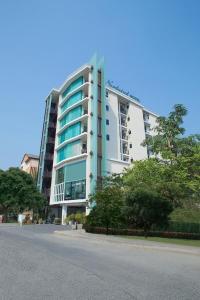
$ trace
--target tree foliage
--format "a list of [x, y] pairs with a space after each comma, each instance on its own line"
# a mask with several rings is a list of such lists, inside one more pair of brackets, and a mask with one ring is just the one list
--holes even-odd
[[135, 161], [131, 168], [126, 169], [121, 175], [114, 174], [104, 180], [102, 189], [98, 189], [92, 197], [92, 199], [96, 204], [88, 219], [94, 225], [110, 227], [111, 226], [116, 226], [127, 221], [128, 225], [141, 227], [147, 230], [154, 224], [159, 225], [166, 223], [170, 212], [177, 207], [188, 207], [197, 209], [200, 201], [200, 135], [183, 136], [185, 130], [182, 126], [183, 122], [183, 117], [187, 114], [187, 110], [183, 105], [177, 104], [167, 117], [158, 117], [156, 128], [154, 128], [156, 135], [146, 138], [143, 145], [151, 148], [155, 156], [147, 160], [139, 161]]
[[10, 211], [17, 213], [21, 212], [25, 209], [30, 209], [37, 210], [43, 208], [45, 204], [45, 200], [43, 196], [39, 193], [31, 176], [23, 171], [17, 168], [11, 168], [6, 171], [0, 171], [0, 209], [2, 213], [6, 215]]
[[172, 160], [179, 154], [180, 137], [184, 134], [185, 130], [182, 126], [183, 121], [183, 117], [187, 114], [187, 110], [184, 106], [180, 104], [176, 104], [173, 111], [169, 113], [168, 117], [161, 116], [157, 118], [157, 124], [154, 130], [156, 133], [156, 135], [147, 137], [142, 145], [147, 145], [156, 155], [161, 154], [162, 158]]
[[114, 176], [106, 178], [103, 182], [103, 186], [99, 189], [97, 189], [95, 193], [90, 197], [90, 202], [93, 208], [90, 214], [87, 219], [87, 224], [98, 226], [103, 226], [107, 228], [107, 234], [109, 227], [117, 227], [120, 223], [121, 225], [122, 217], [123, 195], [123, 190], [121, 185], [119, 185], [119, 177]]
[[169, 200], [174, 207], [180, 206], [182, 200], [188, 195], [183, 188], [183, 184], [182, 179], [177, 177], [175, 181], [175, 166], [169, 165], [158, 160], [159, 159], [152, 158], [151, 159], [142, 161], [137, 161], [133, 164], [132, 168], [128, 169], [124, 176], [124, 181], [126, 188], [131, 190], [139, 188], [153, 191], [159, 194], [163, 197]]
[[172, 204], [168, 200], [164, 198], [154, 191], [149, 190], [140, 188], [137, 188], [132, 191], [130, 190], [126, 195], [126, 216], [128, 224], [136, 227], [143, 228], [146, 233], [151, 229], [152, 225], [162, 226], [167, 224], [169, 215], [172, 212], [173, 208]]

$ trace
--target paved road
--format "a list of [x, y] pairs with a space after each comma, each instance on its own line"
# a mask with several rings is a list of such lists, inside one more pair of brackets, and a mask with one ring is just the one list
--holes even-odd
[[142, 246], [142, 244], [128, 242], [121, 239], [116, 240], [93, 236], [84, 238], [77, 234], [70, 232], [64, 236], [54, 233], [55, 230], [63, 230], [62, 226], [46, 225], [37, 225], [20, 227], [0, 225], [0, 300], [6, 300], [13, 299], [17, 300], [40, 299], [64, 299], [71, 300], [82, 299], [98, 300], [154, 299], [173, 299], [185, 299], [189, 300], [200, 299], [200, 258], [199, 254], [174, 252], [169, 249], [162, 249]]

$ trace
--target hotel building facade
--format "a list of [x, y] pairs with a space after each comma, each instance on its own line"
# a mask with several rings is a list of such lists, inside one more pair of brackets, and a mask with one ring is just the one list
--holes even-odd
[[114, 173], [121, 173], [125, 167], [127, 168], [133, 161], [147, 159], [151, 154], [151, 150], [141, 145], [147, 135], [155, 133], [151, 130], [155, 125], [157, 116], [145, 108], [136, 97], [130, 95], [109, 82], [105, 85], [104, 61], [94, 56], [89, 63], [81, 67], [68, 77], [67, 79], [59, 89], [53, 89], [46, 99], [46, 103], [40, 152], [40, 157], [37, 186], [40, 191], [45, 194], [48, 199], [50, 204], [62, 217], [62, 223], [64, 223], [65, 217], [70, 213], [79, 210], [89, 212], [88, 197], [95, 189], [96, 183], [104, 176]]

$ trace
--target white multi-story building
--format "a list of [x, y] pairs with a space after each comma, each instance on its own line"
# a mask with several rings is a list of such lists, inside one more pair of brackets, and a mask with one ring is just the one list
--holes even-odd
[[153, 134], [153, 128], [155, 127], [156, 115], [144, 108], [144, 107], [137, 98], [114, 86], [111, 82], [105, 83], [104, 64], [102, 59], [98, 60], [95, 55], [89, 63], [83, 66], [69, 76], [62, 86], [57, 90], [53, 89], [46, 100], [46, 105], [40, 154], [40, 159], [38, 179], [38, 188], [50, 198], [50, 205], [62, 208], [62, 217], [63, 223], [67, 214], [79, 210], [83, 210], [88, 212], [88, 197], [94, 190], [97, 182], [104, 176], [114, 173], [121, 173], [126, 166], [126, 168], [135, 160], [141, 160], [146, 159], [151, 155], [149, 149], [141, 145], [147, 135]]

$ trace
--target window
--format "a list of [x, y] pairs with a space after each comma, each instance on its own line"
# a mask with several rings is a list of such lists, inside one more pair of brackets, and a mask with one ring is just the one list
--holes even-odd
[[130, 144], [129, 147], [132, 148], [132, 144]]
[[106, 97], [108, 97], [108, 91], [106, 89]]
[[106, 125], [109, 125], [109, 121], [110, 120], [106, 119]]
[[82, 75], [81, 77], [80, 77], [71, 83], [65, 90], [62, 94], [62, 98], [64, 98], [68, 95], [67, 94], [71, 92], [80, 86], [84, 83], [84, 79]]
[[109, 111], [109, 107], [110, 106], [106, 105], [106, 111]]
[[81, 122], [78, 122], [74, 124], [65, 129], [58, 137], [58, 143], [60, 144], [67, 140], [76, 136], [80, 134], [81, 134]]
[[107, 141], [111, 140], [110, 139], [110, 137], [108, 133], [106, 136]]
[[64, 182], [64, 168], [63, 167], [59, 169], [56, 171], [56, 184], [58, 184]]
[[69, 200], [80, 199], [84, 199], [86, 196], [86, 180], [84, 179], [85, 180], [81, 180], [69, 182], [65, 182], [65, 189], [64, 198], [66, 201]]

